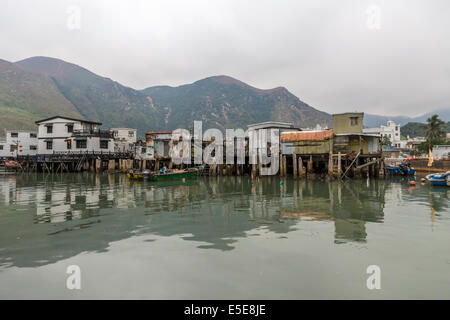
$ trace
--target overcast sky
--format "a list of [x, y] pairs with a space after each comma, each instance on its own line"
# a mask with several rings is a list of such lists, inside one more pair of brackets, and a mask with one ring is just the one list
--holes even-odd
[[205, 77], [222, 74], [232, 76], [259, 88], [284, 86], [306, 103], [326, 112], [360, 111], [390, 115], [417, 115], [437, 109], [450, 108], [450, 0], [372, 0], [311, 0], [272, 1], [258, 0], [141, 0], [126, 1], [0, 0], [0, 59], [15, 61], [37, 55], [56, 57], [82, 66], [96, 73], [137, 89], [159, 84], [176, 85], [193, 82]]

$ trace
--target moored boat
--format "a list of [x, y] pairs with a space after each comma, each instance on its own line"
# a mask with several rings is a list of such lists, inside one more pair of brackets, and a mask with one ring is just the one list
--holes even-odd
[[12, 160], [8, 161], [5, 162], [5, 167], [12, 168], [19, 168], [20, 166], [21, 165], [17, 162]]
[[198, 175], [199, 170], [195, 168], [190, 168], [192, 169], [180, 170], [176, 170], [170, 171], [166, 173], [159, 173], [155, 174], [155, 173], [149, 175], [149, 179], [152, 181], [163, 181], [181, 179], [196, 179]]
[[151, 173], [150, 170], [145, 170], [141, 172], [139, 171], [129, 171], [127, 175], [130, 180], [142, 180], [146, 177], [150, 176]]
[[426, 176], [426, 178], [430, 183], [431, 185], [436, 186], [445, 186], [450, 187], [450, 171], [446, 171], [448, 172], [436, 173], [430, 174]]
[[386, 166], [387, 171], [388, 169], [389, 174], [393, 176], [406, 175], [410, 176], [415, 175], [416, 170], [414, 168], [408, 167], [406, 168], [407, 170], [408, 171], [404, 170], [402, 166]]

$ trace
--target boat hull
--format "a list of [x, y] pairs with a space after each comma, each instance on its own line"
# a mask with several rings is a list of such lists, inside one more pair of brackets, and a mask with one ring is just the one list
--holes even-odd
[[20, 164], [18, 162], [14, 161], [7, 161], [6, 160], [5, 165], [7, 168], [11, 168], [15, 169], [20, 167]]
[[447, 173], [431, 174], [429, 174], [426, 178], [430, 183], [433, 186], [443, 186], [450, 187], [450, 174], [448, 171]]
[[129, 172], [127, 175], [130, 180], [143, 180], [144, 176], [141, 174], [135, 174], [131, 175]]
[[158, 174], [150, 175], [149, 178], [150, 181], [167, 181], [171, 180], [188, 179], [196, 179], [198, 175], [198, 171], [188, 171], [184, 172], [176, 173]]
[[405, 175], [405, 173], [400, 166], [386, 166], [386, 168], [391, 176], [402, 176], [404, 175], [411, 176], [415, 175], [416, 171], [416, 170], [412, 168], [408, 168], [408, 171]]

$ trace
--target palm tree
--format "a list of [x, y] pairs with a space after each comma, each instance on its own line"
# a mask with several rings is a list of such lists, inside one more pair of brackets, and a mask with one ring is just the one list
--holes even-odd
[[429, 142], [434, 142], [437, 140], [442, 139], [445, 134], [445, 130], [444, 125], [445, 127], [445, 122], [440, 119], [439, 119], [438, 115], [434, 115], [426, 120], [428, 125], [426, 132], [426, 137]]
[[426, 137], [427, 139], [425, 143], [428, 147], [429, 159], [428, 166], [432, 166], [433, 162], [433, 158], [432, 151], [433, 146], [442, 143], [444, 137], [446, 132], [444, 128], [445, 123], [439, 119], [438, 115], [434, 115], [426, 120], [428, 125], [426, 132]]

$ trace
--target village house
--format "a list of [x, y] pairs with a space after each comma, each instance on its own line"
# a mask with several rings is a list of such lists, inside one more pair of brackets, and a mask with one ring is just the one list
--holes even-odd
[[288, 131], [291, 132], [296, 132], [301, 130], [295, 127], [292, 123], [281, 122], [273, 121], [269, 121], [267, 122], [257, 123], [248, 125], [248, 137], [253, 136], [256, 140], [254, 141], [261, 141], [262, 137], [262, 133], [265, 132], [267, 141], [267, 145], [263, 145], [258, 143], [256, 143], [255, 147], [258, 151], [253, 154], [260, 154], [261, 152], [268, 153], [269, 151], [259, 149], [263, 148], [267, 148], [266, 147], [270, 148], [271, 144], [271, 137], [273, 132], [278, 138], [278, 143], [282, 142], [281, 141], [281, 134]]
[[396, 124], [394, 123], [396, 122], [389, 120], [391, 121], [388, 121], [386, 126], [383, 125], [378, 128], [365, 128], [363, 129], [363, 133], [378, 135], [380, 135], [381, 138], [386, 137], [391, 141], [391, 145], [394, 147], [399, 148], [406, 148], [406, 140], [401, 140], [400, 125]]
[[355, 162], [355, 166], [362, 165], [367, 161], [364, 159], [380, 158], [381, 153], [380, 140], [380, 136], [376, 134], [363, 133], [363, 113], [344, 113], [333, 115], [333, 130], [313, 130], [294, 132], [287, 131], [281, 133], [281, 151], [282, 155], [281, 168], [281, 175], [286, 175], [286, 171], [292, 170], [294, 175], [302, 175], [314, 172], [326, 172], [339, 175], [342, 173], [342, 169], [349, 166], [355, 158], [360, 158]]
[[150, 131], [146, 133], [146, 139], [145, 144], [141, 143], [137, 144], [136, 149], [136, 158], [142, 160], [166, 160], [170, 159], [172, 148], [172, 131]]
[[349, 154], [352, 153], [359, 153], [363, 157], [370, 156], [381, 152], [380, 136], [378, 134], [364, 133], [362, 128], [364, 113], [342, 113], [342, 114], [333, 114], [333, 132], [334, 136], [333, 147], [333, 152], [336, 153], [340, 152]]
[[137, 141], [137, 131], [136, 129], [126, 128], [111, 128], [110, 131], [112, 133], [114, 140], [114, 151], [117, 152], [134, 152], [135, 144]]
[[73, 153], [103, 153], [114, 152], [114, 141], [111, 132], [98, 129], [101, 123], [92, 121], [70, 118], [62, 116], [55, 116], [50, 118], [45, 119], [35, 122], [38, 126], [38, 154]]
[[6, 140], [0, 141], [0, 157], [5, 158], [15, 157], [20, 156], [32, 156], [37, 154], [38, 143], [37, 132], [22, 131], [15, 130], [11, 131], [7, 131], [6, 136]]
[[433, 158], [436, 159], [450, 159], [450, 145], [435, 145], [432, 150]]

